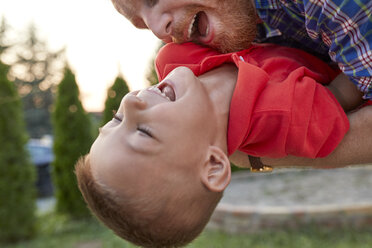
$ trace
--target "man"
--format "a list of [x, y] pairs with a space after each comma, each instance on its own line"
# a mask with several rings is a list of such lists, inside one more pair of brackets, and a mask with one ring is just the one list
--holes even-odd
[[[148, 28], [159, 38], [166, 42], [182, 42], [191, 41], [209, 46], [224, 52], [240, 50], [249, 46], [256, 39], [283, 44], [283, 40], [289, 45], [304, 48], [308, 51], [313, 51], [324, 58], [329, 58], [338, 65], [343, 72], [332, 83], [344, 85], [340, 94], [353, 92], [352, 97], [347, 100], [348, 110], [352, 110], [362, 103], [362, 94], [364, 99], [372, 99], [372, 54], [371, 50], [372, 42], [372, 23], [370, 19], [372, 6], [372, 2], [368, 0], [358, 1], [359, 6], [355, 1], [347, 0], [327, 0], [283, 1], [273, 0], [269, 1], [251, 0], [148, 0], [142, 1], [130, 0], [112, 0], [114, 7], [138, 28]], [[276, 165], [301, 164], [313, 164], [336, 166], [372, 162], [372, 141], [370, 137], [372, 133], [372, 107], [366, 107], [356, 112], [349, 113], [350, 130], [336, 150], [326, 158], [313, 160], [309, 159], [290, 157], [281, 160], [262, 158], [263, 163]], [[236, 160], [241, 164], [249, 164], [244, 155]], [[261, 28], [257, 34], [257, 23]]]

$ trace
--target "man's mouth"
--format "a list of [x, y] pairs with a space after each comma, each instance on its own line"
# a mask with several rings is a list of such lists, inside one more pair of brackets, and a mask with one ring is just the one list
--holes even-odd
[[189, 40], [193, 38], [199, 38], [199, 37], [203, 38], [208, 37], [210, 29], [209, 24], [208, 18], [205, 12], [203, 11], [201, 11], [194, 15], [194, 16], [192, 20], [189, 25], [188, 30], [187, 40]]
[[168, 100], [173, 102], [174, 101], [176, 100], [176, 95], [174, 90], [172, 86], [166, 82], [163, 82], [159, 84], [151, 87], [148, 89], [151, 90], [159, 94]]

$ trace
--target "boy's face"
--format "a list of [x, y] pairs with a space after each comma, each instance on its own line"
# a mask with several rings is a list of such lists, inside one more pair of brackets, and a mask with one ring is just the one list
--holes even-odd
[[197, 77], [187, 67], [178, 67], [171, 73], [158, 86], [127, 94], [123, 99], [115, 118], [102, 127], [99, 136], [91, 148], [90, 155], [93, 175], [102, 183], [120, 192], [121, 189], [128, 193], [128, 184], [138, 189], [148, 190], [158, 183], [162, 184], [171, 181], [177, 180], [185, 182], [190, 178], [194, 178], [199, 169], [196, 165], [201, 163], [204, 158], [205, 147], [209, 144], [209, 137], [213, 137], [216, 131], [214, 126], [215, 114], [212, 103], [207, 92]]

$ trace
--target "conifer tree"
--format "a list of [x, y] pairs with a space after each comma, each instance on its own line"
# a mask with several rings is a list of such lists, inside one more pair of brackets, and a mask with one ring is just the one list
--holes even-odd
[[27, 138], [25, 125], [23, 115], [21, 100], [13, 84], [7, 78], [9, 67], [0, 61], [0, 157], [0, 241], [4, 242], [15, 241], [31, 237], [34, 233], [35, 229], [35, 212], [36, 208], [35, 203], [36, 193], [35, 184], [35, 169], [30, 162], [26, 147]]
[[54, 148], [55, 160], [53, 164], [53, 174], [54, 184], [56, 188], [56, 197], [57, 201], [56, 208], [57, 212], [65, 213], [75, 217], [84, 217], [90, 214], [79, 191], [74, 173], [74, 166], [79, 157], [88, 153], [90, 147], [92, 143], [91, 121], [84, 109], [79, 98], [79, 89], [75, 79], [75, 76], [69, 67], [66, 65], [64, 77], [58, 87], [54, 113], [53, 114], [54, 142]]
[[103, 125], [112, 119], [113, 113], [113, 111], [116, 111], [119, 107], [122, 99], [129, 91], [128, 85], [121, 75], [119, 75], [115, 80], [113, 85], [108, 89], [105, 104], [105, 108], [103, 114], [102, 121], [101, 125]]
[[64, 49], [56, 52], [51, 52], [47, 45], [46, 41], [40, 40], [36, 26], [32, 23], [24, 33], [23, 42], [18, 42], [13, 48], [8, 50], [9, 54], [16, 59], [11, 64], [10, 76], [14, 78], [14, 82], [22, 99], [27, 130], [29, 135], [33, 138], [40, 138], [44, 135], [52, 134], [51, 112], [53, 104], [56, 85], [62, 78], [64, 62]]

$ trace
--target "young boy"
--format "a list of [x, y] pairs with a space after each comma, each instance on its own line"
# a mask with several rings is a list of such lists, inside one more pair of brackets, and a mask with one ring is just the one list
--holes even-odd
[[160, 51], [156, 61], [156, 67], [161, 83], [143, 90], [130, 93], [125, 96], [114, 118], [103, 127], [89, 154], [77, 163], [76, 172], [80, 189], [92, 212], [119, 236], [138, 245], [146, 247], [172, 247], [186, 244], [192, 240], [202, 231], [230, 181], [230, 166], [229, 157], [238, 151], [255, 156], [281, 157], [291, 154], [297, 156], [316, 157], [327, 156], [337, 145], [349, 128], [345, 113], [331, 92], [319, 83], [328, 83], [338, 74], [319, 60], [299, 50], [271, 45], [258, 45], [237, 53], [219, 54], [213, 50], [189, 43], [181, 45], [168, 44]]

